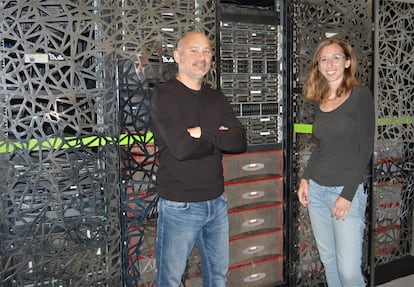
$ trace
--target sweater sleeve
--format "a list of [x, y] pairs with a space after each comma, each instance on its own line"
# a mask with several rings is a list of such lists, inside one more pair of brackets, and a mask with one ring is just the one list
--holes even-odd
[[[312, 151], [311, 150], [311, 155], [307, 163], [303, 173], [301, 177], [303, 179], [309, 180], [312, 176], [313, 171], [317, 158], [319, 158], [319, 150], [320, 144], [319, 146], [319, 141], [316, 141], [315, 145]], [[316, 113], [318, 112], [315, 106], [314, 108], [314, 112]]]
[[355, 159], [355, 167], [347, 180], [341, 195], [345, 199], [352, 201], [358, 185], [360, 184], [372, 156], [374, 147], [375, 127], [375, 112], [373, 96], [370, 90], [366, 87], [361, 87], [359, 90], [357, 105], [355, 107], [357, 126], [357, 135], [356, 143], [359, 147], [359, 152]]
[[198, 159], [213, 154], [215, 151], [215, 147], [210, 143], [201, 139], [191, 137], [187, 130], [187, 127], [181, 114], [180, 107], [177, 100], [170, 94], [174, 93], [165, 86], [159, 88], [154, 94], [151, 100], [151, 120], [155, 133], [159, 138], [160, 148], [168, 148], [177, 160], [183, 160]]
[[301, 177], [303, 179], [309, 180], [311, 178], [313, 169], [315, 164], [316, 159], [320, 156], [318, 155], [319, 151], [319, 141], [317, 141], [315, 146], [312, 152], [307, 164]]
[[221, 117], [220, 115], [221, 121], [219, 125], [221, 125], [227, 128], [227, 130], [219, 130], [218, 127], [213, 127], [213, 129], [209, 129], [209, 125], [202, 126], [202, 139], [212, 143], [219, 148], [222, 152], [229, 153], [240, 153], [246, 151], [247, 147], [246, 131], [244, 127], [236, 117], [233, 110], [231, 106], [223, 94], [220, 100], [217, 109], [220, 109]]

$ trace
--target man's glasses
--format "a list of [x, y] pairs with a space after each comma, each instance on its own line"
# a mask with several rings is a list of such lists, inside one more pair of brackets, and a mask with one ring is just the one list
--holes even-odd
[[318, 59], [318, 64], [322, 66], [326, 66], [328, 63], [328, 61], [331, 61], [332, 64], [336, 64], [340, 63], [343, 59], [347, 58], [346, 56], [338, 54], [336, 54], [329, 57], [327, 56], [322, 57]]

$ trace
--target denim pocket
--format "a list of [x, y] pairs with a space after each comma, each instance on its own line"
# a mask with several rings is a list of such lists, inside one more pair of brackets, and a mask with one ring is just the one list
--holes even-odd
[[367, 205], [367, 199], [368, 195], [364, 192], [364, 188], [362, 184], [360, 184], [354, 196], [351, 207], [350, 208], [354, 210], [350, 212], [355, 212], [359, 217], [363, 218], [365, 217], [365, 213]]
[[163, 205], [164, 207], [173, 209], [178, 210], [185, 210], [189, 208], [189, 203], [185, 202], [179, 202], [167, 200], [163, 199]]

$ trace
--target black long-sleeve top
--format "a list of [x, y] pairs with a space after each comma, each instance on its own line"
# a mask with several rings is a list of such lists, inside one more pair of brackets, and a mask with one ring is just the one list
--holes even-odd
[[323, 112], [317, 107], [313, 127], [313, 134], [317, 141], [315, 148], [303, 173], [302, 178], [307, 179], [311, 179], [323, 186], [344, 186], [341, 196], [348, 200], [352, 201], [358, 185], [362, 182], [373, 152], [375, 131], [375, 122], [374, 101], [370, 90], [366, 87], [358, 86], [352, 92], [349, 98], [341, 105], [336, 109], [330, 112]]
[[[190, 89], [176, 79], [172, 79], [158, 87], [151, 100], [151, 112], [152, 126], [156, 145], [159, 149], [159, 165], [156, 182], [157, 190], [161, 198], [183, 202], [196, 202], [214, 199], [221, 195], [224, 191], [224, 181], [222, 163], [222, 153], [237, 153], [244, 152], [247, 146], [245, 129], [236, 117], [229, 103], [223, 93], [206, 85], [202, 86], [201, 90], [197, 91]], [[201, 138], [192, 138], [186, 129], [201, 126]], [[229, 129], [225, 131], [219, 130], [220, 125]]]

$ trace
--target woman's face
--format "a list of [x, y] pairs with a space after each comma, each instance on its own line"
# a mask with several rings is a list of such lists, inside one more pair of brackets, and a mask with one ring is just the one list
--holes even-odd
[[331, 44], [322, 48], [318, 61], [318, 69], [323, 76], [329, 83], [330, 85], [337, 84], [341, 83], [344, 77], [344, 72], [346, 68], [349, 68], [351, 61], [350, 59], [347, 59], [341, 47], [337, 44]]

